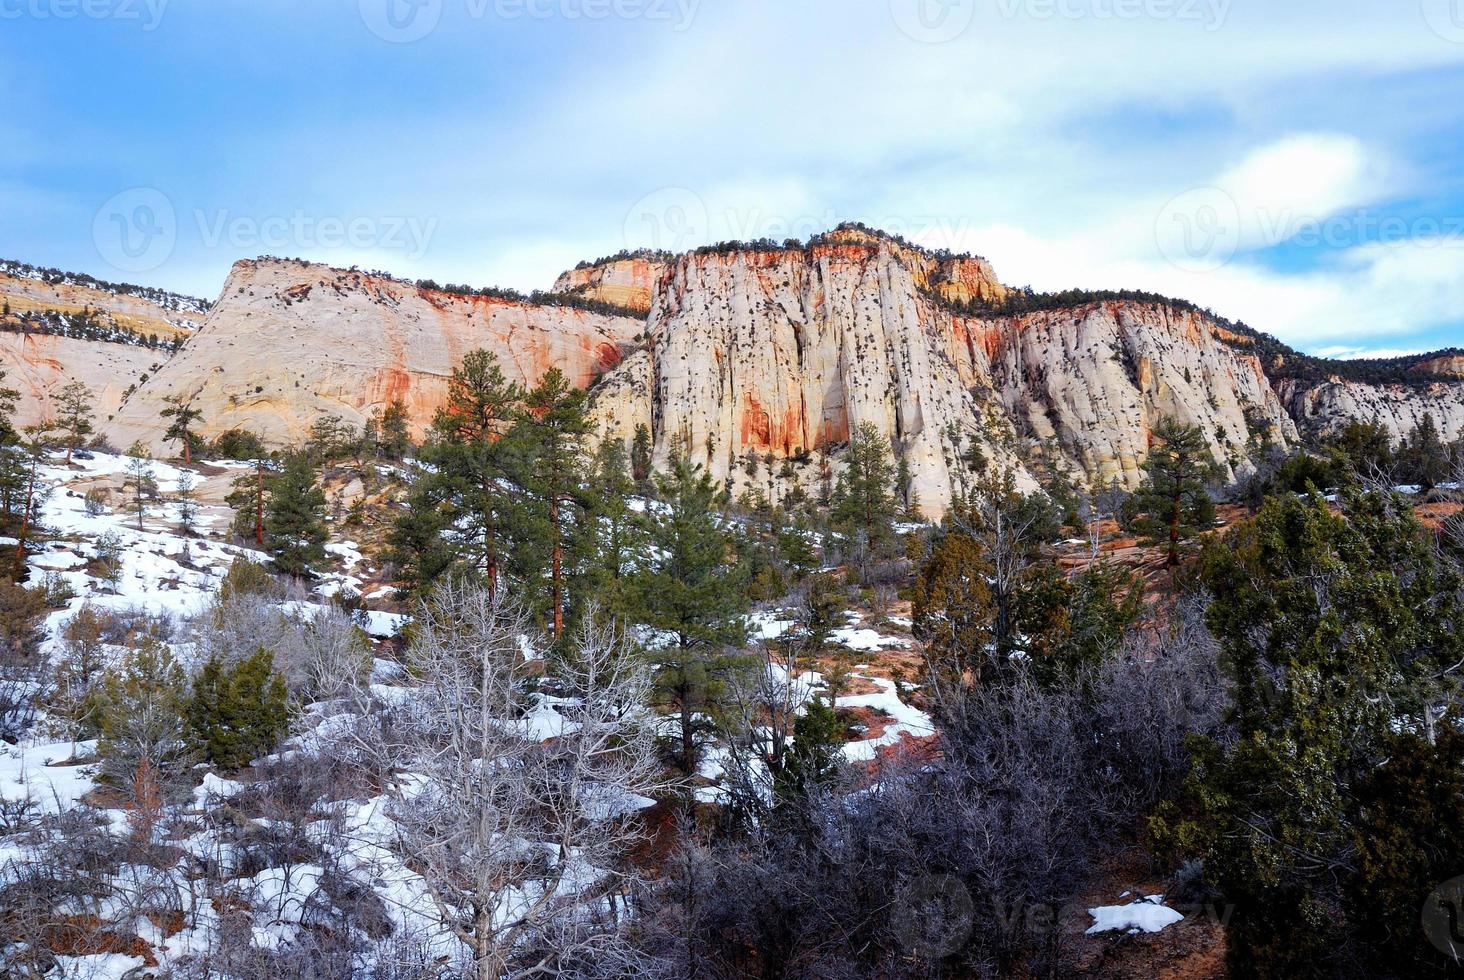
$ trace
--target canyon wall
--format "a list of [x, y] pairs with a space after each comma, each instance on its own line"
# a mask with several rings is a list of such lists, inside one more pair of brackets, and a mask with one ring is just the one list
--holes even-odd
[[[300, 443], [315, 420], [333, 413], [358, 426], [376, 409], [400, 398], [420, 434], [446, 395], [448, 377], [467, 352], [482, 347], [496, 353], [508, 378], [531, 386], [552, 366], [589, 391], [598, 434], [628, 441], [644, 425], [661, 464], [680, 452], [738, 490], [756, 485], [776, 497], [791, 479], [810, 487], [838, 467], [852, 432], [866, 424], [888, 440], [910, 471], [912, 494], [926, 513], [939, 516], [980, 465], [1010, 468], [1026, 488], [1054, 470], [1085, 481], [1137, 485], [1157, 421], [1167, 416], [1201, 427], [1227, 476], [1245, 476], [1251, 449], [1264, 442], [1285, 447], [1356, 418], [1382, 422], [1399, 439], [1430, 413], [1448, 438], [1464, 438], [1464, 359], [1448, 353], [1409, 366], [1414, 384], [1382, 385], [1332, 379], [1294, 380], [1272, 344], [1179, 303], [1135, 295], [1104, 299], [1013, 294], [983, 258], [932, 253], [871, 230], [849, 225], [800, 247], [726, 246], [674, 256], [641, 252], [579, 267], [559, 278], [553, 292], [593, 303], [459, 294], [352, 270], [274, 259], [239, 262], [206, 317], [176, 327], [189, 335], [179, 354], [66, 339], [6, 338], [5, 365], [27, 391], [26, 412], [42, 413], [41, 395], [73, 375], [98, 388], [114, 444], [140, 440], [163, 453], [161, 412], [175, 397], [191, 401], [203, 412], [205, 437], [246, 427], [278, 446]], [[147, 382], [113, 407], [144, 372]]]
[[983, 260], [937, 258], [881, 236], [847, 232], [806, 250], [705, 252], [681, 257], [663, 275], [648, 319], [646, 347], [600, 381], [593, 394], [598, 419], [605, 434], [628, 439], [639, 425], [650, 428], [661, 463], [678, 450], [735, 485], [748, 485], [749, 455], [804, 461], [821, 449], [840, 446], [860, 424], [871, 423], [909, 464], [914, 492], [925, 511], [938, 515], [970, 473], [964, 462], [974, 445], [990, 463], [1015, 469], [1023, 485], [1033, 485], [1032, 460], [1090, 479], [1136, 484], [1155, 421], [1167, 415], [1202, 427], [1231, 476], [1244, 469], [1247, 443], [1267, 436], [1284, 446], [1295, 442], [1298, 432], [1256, 358], [1227, 345], [1203, 315], [1132, 302], [1094, 303], [1068, 309], [1009, 317], [980, 317], [954, 312], [973, 299], [999, 300], [1006, 292]]
[[211, 437], [234, 428], [248, 428], [275, 445], [300, 444], [314, 421], [332, 413], [359, 427], [373, 410], [403, 400], [419, 435], [446, 397], [448, 379], [465, 354], [480, 347], [495, 352], [508, 379], [532, 386], [551, 367], [559, 367], [573, 384], [584, 387], [621, 360], [623, 346], [642, 330], [641, 320], [508, 299], [431, 290], [389, 278], [289, 260], [255, 260], [236, 263], [217, 303], [186, 347], [123, 405], [109, 431], [119, 446], [139, 439], [161, 451], [159, 415], [173, 397], [191, 401], [203, 414], [202, 436]]

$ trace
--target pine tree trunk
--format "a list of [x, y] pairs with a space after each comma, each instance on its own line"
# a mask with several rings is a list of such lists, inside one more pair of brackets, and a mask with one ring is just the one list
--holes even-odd
[[557, 497], [551, 497], [550, 511], [553, 539], [552, 566], [554, 634], [556, 641], [562, 638], [564, 627], [562, 592], [562, 549], [561, 530], [559, 524], [559, 502]]
[[1176, 488], [1172, 503], [1169, 525], [1170, 536], [1168, 564], [1171, 568], [1177, 567], [1179, 563], [1179, 550], [1180, 530], [1182, 515], [1182, 494], [1181, 485], [1176, 481]]
[[264, 527], [264, 472], [262, 464], [257, 471], [257, 479], [255, 509], [255, 535], [257, 546], [262, 550], [265, 544]]
[[25, 570], [26, 548], [31, 519], [31, 514], [34, 498], [35, 484], [37, 468], [33, 463], [28, 476], [27, 488], [22, 515], [22, 521], [18, 536], [13, 577], [14, 581], [19, 582], [24, 578]]
[[693, 714], [690, 699], [689, 685], [686, 680], [685, 668], [683, 663], [682, 678], [676, 689], [679, 703], [681, 748], [681, 768], [688, 777], [695, 771], [695, 755]]

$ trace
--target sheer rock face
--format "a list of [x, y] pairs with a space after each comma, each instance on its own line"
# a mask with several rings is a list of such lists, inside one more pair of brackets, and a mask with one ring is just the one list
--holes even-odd
[[1239, 468], [1247, 441], [1266, 433], [1283, 445], [1296, 441], [1296, 430], [1256, 359], [1222, 342], [1206, 317], [1132, 303], [1097, 303], [1073, 309], [994, 319], [960, 315], [932, 296], [958, 281], [961, 300], [998, 298], [1004, 291], [981, 260], [943, 260], [873, 237], [819, 245], [807, 251], [744, 251], [684, 256], [661, 279], [648, 322], [648, 348], [629, 358], [595, 388], [596, 411], [606, 434], [629, 439], [638, 425], [650, 427], [661, 463], [678, 449], [720, 478], [747, 485], [747, 456], [799, 459], [847, 443], [851, 431], [870, 422], [909, 464], [915, 496], [927, 513], [940, 514], [971, 471], [962, 462], [976, 445], [989, 462], [1014, 468], [1028, 486], [1035, 482], [1023, 464], [1037, 448], [1053, 465], [1093, 479], [1137, 482], [1153, 424], [1167, 414], [1201, 426], [1226, 465]]
[[[912, 496], [929, 516], [943, 514], [956, 490], [973, 480], [972, 459], [1012, 469], [1029, 488], [1045, 466], [1094, 483], [1138, 484], [1156, 421], [1168, 415], [1201, 428], [1228, 476], [1245, 475], [1248, 449], [1263, 442], [1291, 447], [1303, 431], [1325, 431], [1353, 418], [1378, 419], [1400, 438], [1431, 411], [1448, 438], [1464, 437], [1464, 382], [1449, 382], [1461, 365], [1447, 355], [1416, 366], [1441, 380], [1414, 387], [1273, 381], [1250, 348], [1253, 341], [1204, 315], [1161, 303], [1105, 300], [1013, 316], [980, 312], [1009, 294], [985, 259], [932, 254], [877, 233], [843, 227], [806, 248], [727, 248], [669, 258], [651, 254], [613, 259], [564, 274], [554, 290], [646, 312], [644, 318], [427, 290], [384, 277], [274, 259], [239, 263], [197, 335], [122, 406], [107, 433], [119, 446], [140, 439], [162, 450], [160, 413], [170, 396], [193, 399], [204, 415], [206, 436], [245, 426], [277, 445], [299, 442], [316, 419], [334, 412], [355, 425], [396, 398], [404, 401], [419, 433], [444, 400], [449, 374], [467, 352], [482, 347], [496, 354], [509, 378], [532, 385], [552, 366], [591, 391], [593, 416], [602, 435], [629, 440], [646, 425], [662, 466], [678, 451], [739, 491], [754, 486], [778, 499], [794, 479], [811, 490], [837, 470], [851, 434], [866, 422], [887, 439], [910, 470]], [[136, 367], [118, 362], [130, 383]]]
[[1372, 385], [1334, 379], [1318, 385], [1302, 387], [1288, 381], [1279, 387], [1290, 409], [1305, 430], [1322, 434], [1334, 431], [1354, 420], [1377, 423], [1386, 428], [1396, 441], [1407, 438], [1427, 415], [1432, 415], [1444, 439], [1449, 442], [1464, 438], [1464, 383], [1440, 383], [1423, 386]]
[[655, 288], [668, 263], [655, 257], [638, 255], [622, 259], [614, 259], [584, 266], [563, 273], [555, 283], [553, 292], [596, 300], [626, 309], [642, 316], [649, 313]]
[[54, 421], [57, 413], [56, 398], [67, 384], [80, 380], [90, 388], [93, 396], [93, 413], [100, 426], [118, 410], [128, 389], [169, 358], [168, 352], [145, 347], [38, 334], [0, 332], [0, 365], [7, 374], [2, 385], [18, 392], [20, 396], [16, 410], [16, 425], [25, 427]]
[[123, 446], [136, 438], [161, 449], [159, 415], [170, 397], [188, 398], [202, 411], [205, 437], [246, 427], [276, 446], [301, 442], [316, 419], [334, 413], [359, 427], [374, 409], [403, 400], [419, 433], [445, 399], [448, 379], [465, 354], [480, 347], [494, 351], [508, 379], [532, 386], [552, 367], [559, 367], [576, 386], [587, 387], [600, 373], [620, 362], [623, 345], [642, 330], [641, 320], [509, 300], [434, 291], [387, 278], [294, 261], [262, 260], [236, 263], [222, 294], [199, 331], [179, 354], [123, 405], [112, 428], [113, 441]]

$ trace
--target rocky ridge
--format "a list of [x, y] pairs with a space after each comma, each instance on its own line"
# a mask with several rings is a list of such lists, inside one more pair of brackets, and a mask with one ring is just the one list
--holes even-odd
[[220, 298], [188, 345], [124, 405], [110, 431], [116, 445], [127, 445], [136, 439], [160, 449], [159, 413], [173, 397], [191, 401], [203, 412], [202, 435], [213, 436], [235, 428], [248, 428], [276, 446], [300, 442], [316, 419], [332, 413], [359, 427], [374, 410], [400, 399], [407, 407], [419, 435], [446, 397], [448, 379], [465, 354], [479, 347], [494, 350], [508, 379], [532, 386], [553, 366], [582, 388], [620, 362], [623, 348], [644, 328], [638, 319], [496, 295], [468, 294], [429, 288], [380, 275], [289, 260], [261, 259], [236, 263]]
[[243, 426], [278, 444], [298, 442], [316, 418], [334, 413], [357, 425], [374, 409], [401, 398], [420, 433], [444, 397], [450, 371], [467, 351], [484, 346], [497, 354], [510, 378], [530, 385], [552, 366], [591, 391], [594, 419], [601, 435], [630, 440], [640, 425], [650, 430], [658, 461], [682, 452], [736, 489], [756, 486], [777, 498], [792, 479], [811, 486], [834, 470], [853, 430], [866, 422], [887, 437], [909, 469], [913, 494], [927, 514], [940, 514], [980, 462], [1011, 467], [1027, 487], [1051, 469], [1091, 482], [1137, 483], [1157, 419], [1169, 415], [1202, 428], [1229, 476], [1245, 475], [1250, 451], [1264, 442], [1285, 447], [1351, 419], [1378, 420], [1400, 438], [1429, 413], [1449, 438], [1464, 437], [1464, 355], [1457, 351], [1386, 362], [1324, 362], [1180, 301], [1135, 293], [1038, 295], [1005, 286], [985, 259], [932, 252], [862, 226], [844, 226], [807, 243], [726, 244], [684, 254], [626, 253], [566, 272], [545, 297], [466, 291], [289, 260], [263, 259], [239, 263], [194, 336], [122, 404], [107, 434], [120, 446], [139, 438], [161, 450], [159, 413], [170, 397], [191, 398], [204, 413], [206, 436]]

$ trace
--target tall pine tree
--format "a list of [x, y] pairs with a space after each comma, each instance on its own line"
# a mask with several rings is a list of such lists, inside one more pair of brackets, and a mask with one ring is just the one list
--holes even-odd
[[516, 440], [525, 462], [524, 483], [541, 510], [540, 517], [547, 534], [550, 612], [554, 639], [561, 640], [565, 631], [565, 545], [585, 524], [586, 501], [582, 488], [584, 473], [584, 441], [589, 431], [583, 392], [572, 388], [558, 368], [548, 371], [538, 386], [528, 393]]
[[872, 423], [864, 422], [852, 434], [845, 471], [839, 476], [833, 496], [832, 522], [835, 528], [850, 536], [863, 532], [872, 549], [878, 552], [889, 542], [892, 534], [891, 527], [897, 508], [894, 490], [896, 473], [891, 457], [890, 443]]
[[184, 463], [191, 466], [193, 451], [199, 440], [195, 430], [202, 417], [202, 413], [194, 407], [192, 402], [179, 396], [174, 396], [167, 399], [167, 407], [161, 411], [161, 417], [170, 422], [164, 434], [164, 439], [181, 443]]
[[670, 474], [656, 479], [664, 505], [655, 512], [650, 531], [650, 548], [636, 575], [637, 612], [633, 619], [661, 633], [664, 638], [649, 654], [657, 669], [657, 691], [663, 702], [675, 711], [679, 722], [678, 764], [684, 773], [695, 773], [698, 755], [697, 738], [718, 698], [727, 673], [741, 661], [732, 651], [746, 640], [745, 612], [748, 605], [741, 589], [741, 575], [727, 564], [733, 548], [732, 536], [720, 526], [714, 505], [718, 492], [710, 476], [683, 460], [678, 462]]
[[414, 486], [408, 514], [393, 532], [393, 551], [421, 593], [429, 589], [434, 579], [455, 565], [474, 570], [485, 580], [491, 593], [498, 589], [512, 545], [511, 523], [519, 494], [511, 479], [517, 468], [504, 439], [519, 418], [524, 395], [519, 386], [506, 380], [493, 353], [477, 349], [466, 356], [449, 381], [448, 399], [433, 420], [432, 437], [419, 455], [431, 467], [419, 476]]
[[1155, 443], [1145, 464], [1146, 479], [1136, 496], [1135, 508], [1142, 515], [1135, 527], [1149, 542], [1167, 545], [1166, 563], [1171, 568], [1178, 567], [1182, 543], [1213, 527], [1216, 511], [1207, 487], [1214, 465], [1212, 456], [1199, 427], [1183, 425], [1166, 417], [1157, 424], [1154, 431]]
[[86, 438], [94, 432], [92, 412], [92, 391], [83, 381], [73, 381], [64, 386], [57, 399], [57, 430], [62, 434], [67, 451], [66, 462], [70, 466], [75, 450], [84, 445]]

